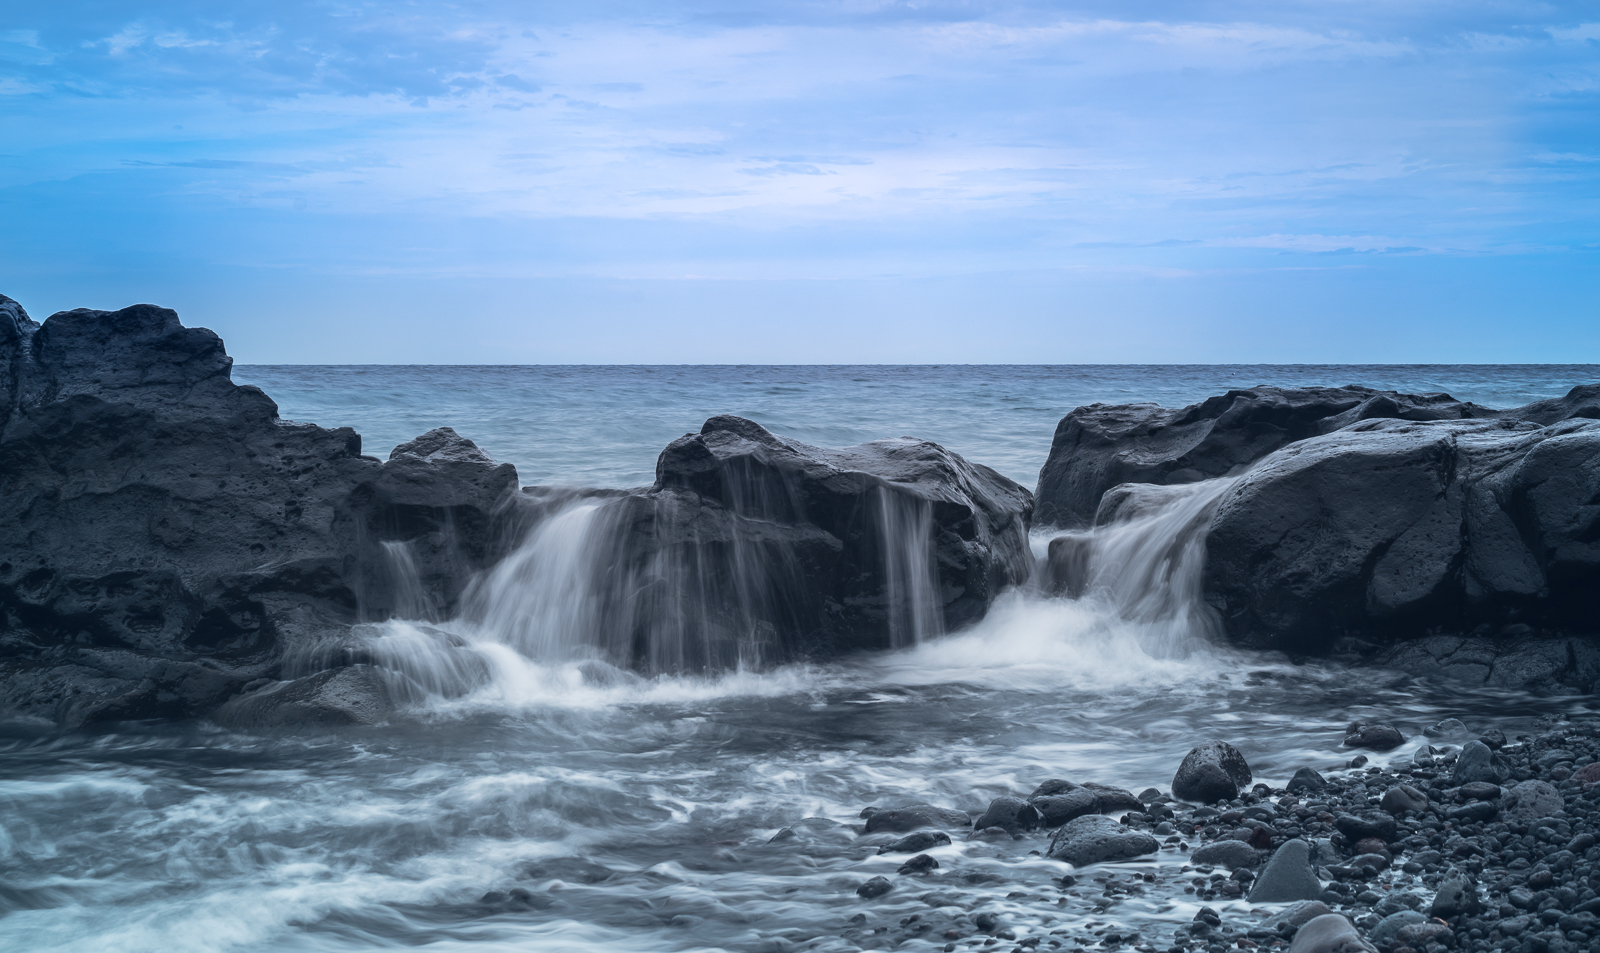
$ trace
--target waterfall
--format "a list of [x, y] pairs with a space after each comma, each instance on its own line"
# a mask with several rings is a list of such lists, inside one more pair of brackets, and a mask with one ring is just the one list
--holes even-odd
[[1125, 484], [1105, 493], [1092, 529], [1061, 534], [1050, 541], [1045, 578], [1047, 592], [1094, 604], [1117, 617], [1137, 625], [1143, 650], [1157, 658], [1180, 657], [1217, 640], [1221, 631], [1220, 618], [1202, 597], [1206, 534], [1218, 501], [1237, 480], [1229, 478], [1172, 486]]
[[893, 492], [881, 486], [873, 496], [878, 512], [880, 537], [884, 545], [885, 606], [892, 648], [911, 647], [943, 633], [942, 601], [936, 571], [931, 507], [925, 499]]

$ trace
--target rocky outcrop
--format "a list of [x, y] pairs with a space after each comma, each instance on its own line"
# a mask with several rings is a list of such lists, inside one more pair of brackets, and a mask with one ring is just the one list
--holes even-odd
[[[1437, 420], [1470, 419], [1497, 416], [1496, 411], [1442, 394], [1410, 395], [1355, 386], [1292, 388], [1261, 386], [1220, 395], [1178, 410], [1154, 404], [1112, 405], [1098, 403], [1075, 409], [1060, 421], [1038, 483], [1036, 520], [1042, 525], [1090, 526], [1106, 490], [1124, 483], [1166, 485], [1187, 483], [1234, 474], [1284, 446], [1368, 419]], [[1565, 412], [1555, 401], [1537, 411], [1551, 417]], [[1599, 387], [1588, 406], [1600, 403]]]
[[1438, 631], [1519, 637], [1538, 631], [1594, 633], [1600, 618], [1600, 422], [1578, 417], [1544, 424], [1507, 415], [1498, 419], [1423, 423], [1374, 419], [1292, 445], [1260, 462], [1223, 495], [1212, 518], [1206, 544], [1205, 592], [1235, 640], [1305, 654], [1326, 652], [1345, 636], [1381, 643]]
[[1027, 537], [1033, 499], [1025, 487], [932, 443], [904, 437], [842, 449], [816, 448], [773, 434], [743, 417], [720, 416], [668, 446], [659, 457], [656, 482], [648, 487], [589, 496], [594, 506], [581, 551], [571, 556], [606, 570], [589, 573], [584, 612], [569, 627], [580, 644], [619, 665], [650, 673], [713, 670], [909, 645], [979, 619], [1003, 589], [1027, 581], [1034, 565]]
[[357, 433], [283, 420], [265, 393], [230, 381], [231, 361], [215, 333], [182, 326], [173, 311], [142, 304], [118, 311], [68, 310], [35, 325], [11, 299], [0, 299], [0, 531], [0, 708], [72, 723], [109, 719], [192, 716], [213, 710], [242, 689], [278, 678], [285, 658], [332, 628], [389, 614], [401, 592], [450, 612], [470, 574], [499, 552], [492, 515], [516, 493], [516, 474], [449, 430], [435, 431], [397, 449], [388, 463], [363, 455]]

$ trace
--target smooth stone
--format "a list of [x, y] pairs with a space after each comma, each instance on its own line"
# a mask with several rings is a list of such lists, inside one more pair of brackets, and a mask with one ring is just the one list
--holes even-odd
[[1041, 819], [1039, 811], [1027, 801], [1019, 797], [1011, 796], [1002, 796], [992, 800], [983, 815], [973, 822], [974, 829], [983, 830], [993, 827], [997, 827], [1012, 833], [1038, 828]]
[[963, 829], [970, 826], [972, 820], [965, 812], [923, 804], [916, 804], [875, 812], [866, 818], [865, 833], [888, 832], [907, 832], [921, 828]]
[[936, 847], [952, 844], [951, 838], [941, 831], [919, 830], [911, 833], [905, 837], [880, 847], [877, 852], [880, 855], [892, 853], [919, 853]]
[[1447, 920], [1462, 915], [1476, 913], [1482, 906], [1475, 887], [1461, 879], [1452, 879], [1444, 882], [1440, 887], [1430, 907], [1430, 916]]
[[1253, 779], [1249, 765], [1240, 750], [1222, 741], [1209, 741], [1194, 748], [1185, 756], [1174, 777], [1172, 785], [1173, 795], [1178, 799], [1208, 804], [1237, 797], [1241, 789], [1247, 787]]
[[1428, 809], [1429, 803], [1427, 796], [1411, 785], [1402, 784], [1391, 788], [1384, 794], [1380, 802], [1380, 808], [1389, 814], [1397, 816], [1407, 811], [1422, 812]]
[[1427, 949], [1431, 943], [1448, 945], [1448, 941], [1453, 940], [1453, 932], [1448, 925], [1430, 921], [1404, 926], [1396, 934], [1395, 943], [1416, 949]]
[[1458, 790], [1461, 797], [1470, 800], [1497, 800], [1502, 796], [1503, 792], [1499, 785], [1487, 782], [1471, 782], [1461, 785]]
[[1029, 800], [1047, 796], [1063, 795], [1081, 788], [1083, 786], [1069, 780], [1061, 779], [1048, 779], [1040, 784], [1029, 796]]
[[1075, 818], [1056, 830], [1051, 839], [1047, 856], [1080, 867], [1098, 863], [1128, 860], [1159, 852], [1159, 842], [1149, 834], [1130, 829], [1103, 815], [1095, 814]]
[[1381, 751], [1391, 750], [1403, 744], [1404, 738], [1400, 731], [1393, 726], [1357, 721], [1347, 725], [1344, 746]]
[[1277, 849], [1257, 878], [1249, 896], [1249, 903], [1285, 902], [1321, 899], [1324, 887], [1317, 877], [1311, 861], [1311, 846], [1305, 841], [1297, 838], [1287, 842]]
[[893, 885], [887, 878], [880, 876], [875, 876], [859, 886], [856, 891], [857, 895], [867, 899], [872, 899], [883, 895], [893, 889]]
[[1246, 842], [1237, 840], [1221, 840], [1196, 849], [1190, 857], [1190, 864], [1224, 867], [1231, 870], [1247, 867], [1253, 867], [1260, 863], [1260, 852]]
[[897, 870], [898, 874], [902, 875], [921, 874], [939, 868], [939, 863], [936, 859], [926, 854], [919, 854], [904, 862]]
[[1376, 948], [1361, 937], [1352, 923], [1345, 916], [1335, 913], [1330, 913], [1311, 919], [1299, 929], [1286, 953], [1376, 953]]
[[1327, 782], [1317, 771], [1309, 767], [1301, 767], [1291, 778], [1286, 787], [1288, 793], [1298, 795], [1318, 793], [1327, 787]]
[[1390, 844], [1397, 839], [1399, 828], [1394, 818], [1386, 814], [1374, 812], [1368, 812], [1359, 817], [1348, 814], [1341, 814], [1337, 816], [1334, 823], [1339, 832], [1354, 843], [1368, 838], [1376, 838]]
[[1296, 931], [1315, 918], [1334, 913], [1324, 902], [1316, 900], [1308, 900], [1295, 902], [1267, 919], [1261, 924], [1264, 930], [1281, 934], [1281, 928], [1287, 926], [1291, 932]]
[[1369, 938], [1374, 944], [1381, 946], [1391, 945], [1399, 931], [1406, 926], [1427, 922], [1428, 916], [1413, 910], [1403, 910], [1385, 917], [1370, 931]]
[[1458, 719], [1452, 718], [1447, 718], [1425, 730], [1424, 734], [1434, 740], [1446, 742], [1460, 742], [1466, 740], [1470, 737], [1470, 733], [1466, 725]]
[[1043, 825], [1047, 828], [1056, 828], [1077, 817], [1099, 813], [1097, 796], [1089, 789], [1080, 788], [1060, 794], [1041, 796], [1032, 799], [1031, 804], [1039, 814]]

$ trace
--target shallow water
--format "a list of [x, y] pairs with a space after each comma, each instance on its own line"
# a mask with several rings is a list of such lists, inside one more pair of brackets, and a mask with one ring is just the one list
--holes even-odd
[[[1035, 855], [1048, 839], [956, 842], [930, 851], [942, 866], [927, 878], [895, 877], [902, 856], [880, 856], [851, 830], [864, 806], [926, 801], [978, 811], [997, 794], [1026, 794], [1047, 777], [1165, 789], [1187, 748], [1212, 736], [1240, 746], [1261, 780], [1279, 785], [1304, 764], [1335, 771], [1348, 760], [1341, 726], [1357, 717], [1397, 722], [1409, 736], [1447, 716], [1516, 735], [1541, 715], [1585, 709], [1590, 701], [1438, 686], [1397, 674], [1302, 665], [1218, 648], [1196, 637], [1182, 546], [1153, 546], [1134, 526], [1096, 543], [1100, 566], [1152, 566], [1152, 548], [1174, 560], [1131, 595], [1106, 581], [1078, 600], [1010, 593], [979, 626], [890, 653], [711, 678], [639, 678], [604, 667], [571, 643], [518, 643], [485, 621], [391, 622], [359, 633], [389, 654], [395, 685], [410, 685], [410, 708], [385, 727], [247, 735], [200, 724], [64, 733], [12, 725], [0, 737], [0, 949], [33, 951], [424, 950], [765, 950], [942, 949], [939, 931], [902, 941], [900, 920], [982, 910], [1002, 912], [1019, 936], [1063, 930], [1075, 946], [1101, 930], [1190, 920], [1194, 903], [1154, 889], [1101, 913], [1050, 885], [1067, 867]], [[281, 369], [268, 388], [288, 414], [327, 423], [383, 421], [402, 438], [434, 424], [427, 388], [442, 387], [447, 408], [477, 392], [483, 443], [525, 433], [526, 479], [640, 483], [660, 445], [707, 413], [734, 410], [816, 443], [844, 443], [917, 427], [876, 428], [882, 420], [924, 421], [1015, 476], [1042, 463], [1055, 413], [1073, 391], [1025, 394], [1026, 413], [970, 398], [978, 378], [925, 379], [875, 393], [911, 395], [863, 402], [824, 374], [785, 399], [763, 382], [712, 394], [681, 371], [679, 390], [628, 419], [626, 390], [540, 396], [542, 386], [485, 384], [527, 369], [456, 370], [448, 388], [416, 370]], [[1576, 380], [1509, 370], [1478, 373], [1478, 392], [1435, 373], [1456, 394], [1503, 405], [1564, 392]], [[897, 881], [888, 896], [864, 902], [854, 887], [877, 873]], [[1166, 851], [1150, 862], [1105, 866], [1100, 875], [1179, 865], [1183, 855]], [[656, 369], [599, 369], [659, 394]], [[1108, 389], [1102, 399], [1178, 394], [1147, 374], [1143, 392]], [[519, 886], [533, 892], [533, 905], [480, 899]], [[354, 399], [346, 373], [386, 380]], [[801, 836], [768, 845], [784, 826]], [[324, 383], [296, 391], [294, 376]], [[1419, 738], [1391, 755], [1408, 759]]]

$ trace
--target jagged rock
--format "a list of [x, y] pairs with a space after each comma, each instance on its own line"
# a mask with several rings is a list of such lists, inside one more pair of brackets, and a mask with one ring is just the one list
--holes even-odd
[[1510, 769], [1501, 758], [1480, 741], [1469, 741], [1463, 746], [1452, 771], [1451, 780], [1454, 785], [1464, 785], [1472, 783], [1485, 783], [1497, 785], [1505, 781], [1510, 776]]
[[[281, 420], [272, 401], [256, 387], [234, 385], [223, 344], [210, 330], [185, 328], [171, 310], [141, 304], [118, 311], [68, 310], [35, 325], [7, 298], [0, 305], [0, 503], [8, 518], [0, 522], [0, 708], [72, 723], [133, 718], [182, 718], [207, 714], [241, 692], [280, 677], [281, 659], [359, 620], [389, 616], [402, 588], [443, 612], [451, 611], [470, 577], [501, 552], [491, 516], [515, 496], [516, 474], [448, 430], [423, 437], [429, 453], [383, 462], [364, 456], [356, 433]], [[384, 544], [404, 547], [416, 578], [396, 580]], [[278, 687], [281, 699], [311, 690], [305, 682]], [[308, 695], [282, 711], [324, 709]], [[330, 674], [323, 695], [356, 676]]]
[[1172, 783], [1172, 794], [1179, 799], [1209, 804], [1237, 797], [1240, 790], [1251, 783], [1252, 775], [1248, 764], [1241, 752], [1229, 744], [1218, 741], [1209, 741], [1189, 751], [1179, 767]]
[[1388, 417], [1416, 420], [1458, 419], [1494, 415], [1494, 411], [1439, 394], [1407, 395], [1358, 387], [1328, 388], [1285, 388], [1262, 386], [1210, 398], [1199, 404], [1175, 410], [1152, 404], [1120, 405], [1093, 404], [1075, 409], [1060, 421], [1039, 480], [1037, 517], [1041, 525], [1086, 526], [1091, 522], [1106, 490], [1123, 483], [1177, 484], [1232, 474], [1286, 445], [1366, 419]]
[[[1591, 539], [1599, 515], [1587, 504], [1600, 490], [1600, 423], [1574, 418], [1542, 427], [1509, 411], [1494, 419], [1426, 422], [1371, 420], [1296, 443], [1263, 460], [1220, 498], [1206, 540], [1205, 592], [1231, 637], [1246, 644], [1304, 654], [1323, 653], [1349, 632], [1394, 639], [1440, 625], [1465, 631], [1481, 625], [1497, 629], [1516, 616], [1534, 625], [1593, 632], [1600, 581], [1600, 546]], [[1537, 671], [1568, 664], [1565, 655], [1529, 660]], [[1507, 670], [1506, 675], [1525, 683], [1534, 673]]]
[[1103, 815], [1095, 814], [1075, 818], [1056, 830], [1050, 841], [1048, 856], [1079, 867], [1097, 863], [1124, 861], [1158, 852], [1160, 846], [1155, 838], [1144, 832], [1130, 829]]

